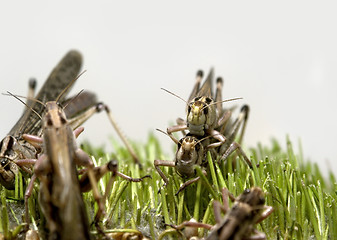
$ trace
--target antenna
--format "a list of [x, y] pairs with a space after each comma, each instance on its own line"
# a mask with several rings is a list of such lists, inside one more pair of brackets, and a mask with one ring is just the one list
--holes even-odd
[[42, 118], [39, 113], [37, 113], [34, 109], [29, 106], [19, 98], [19, 97], [28, 99], [34, 101], [35, 101], [41, 104], [45, 107], [45, 104], [38, 100], [33, 98], [30, 98], [22, 96], [15, 95], [11, 93], [8, 91], [7, 90], [7, 94], [2, 94], [4, 95], [11, 96], [15, 98], [25, 105], [25, 106], [31, 110], [41, 119], [42, 119]]
[[170, 91], [163, 88], [161, 88], [161, 89], [174, 96], [180, 99], [186, 103], [188, 105], [187, 101], [182, 98], [181, 97], [177, 95], [172, 92], [170, 92]]
[[63, 109], [64, 109], [73, 101], [85, 90], [83, 88], [78, 94], [69, 101], [67, 103], [64, 107], [63, 105]]
[[62, 96], [78, 78], [86, 72], [86, 70], [85, 70], [82, 72], [68, 84], [66, 88], [64, 89], [63, 90], [56, 99], [55, 101], [58, 102], [59, 100]]

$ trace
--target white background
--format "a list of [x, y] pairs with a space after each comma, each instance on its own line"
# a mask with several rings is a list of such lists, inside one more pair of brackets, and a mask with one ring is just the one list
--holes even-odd
[[[100, 100], [107, 103], [119, 124], [130, 139], [140, 142], [146, 141], [149, 132], [157, 128], [164, 129], [179, 116], [184, 117], [185, 103], [159, 89], [164, 87], [187, 99], [192, 88], [196, 71], [201, 68], [207, 72], [213, 65], [217, 76], [223, 76], [225, 82], [223, 94], [225, 98], [244, 97], [237, 104], [247, 103], [252, 107], [245, 138], [245, 147], [255, 146], [259, 142], [269, 146], [271, 137], [276, 137], [285, 147], [285, 138], [288, 133], [298, 153], [298, 140], [301, 139], [305, 158], [318, 162], [324, 170], [331, 169], [337, 174], [337, 145], [336, 83], [337, 45], [336, 25], [337, 21], [336, 4], [327, 2], [291, 1], [287, 2], [255, 1], [226, 2], [220, 1], [172, 1], [166, 2], [148, 1], [59, 1], [42, 1], [1, 2], [0, 7], [0, 92], [10, 91], [22, 95], [27, 95], [27, 82], [30, 77], [37, 77], [40, 87], [52, 69], [69, 49], [78, 49], [84, 56], [84, 67], [87, 71], [74, 86], [73, 94], [82, 89], [90, 89], [99, 95]], [[86, 123], [86, 130], [81, 139], [89, 139], [97, 145], [105, 144], [109, 148], [109, 136], [116, 136], [103, 113]], [[16, 122], [24, 107], [15, 99], [0, 95], [1, 122], [0, 133], [3, 137]], [[170, 139], [159, 132], [155, 132], [169, 155], [173, 158], [172, 143]]]

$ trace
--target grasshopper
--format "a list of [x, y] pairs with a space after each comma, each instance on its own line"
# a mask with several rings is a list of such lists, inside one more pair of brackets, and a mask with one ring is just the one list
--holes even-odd
[[[188, 133], [178, 141], [173, 135], [168, 135], [177, 145], [177, 149], [174, 161], [160, 160], [155, 160], [154, 163], [155, 168], [164, 181], [164, 186], [168, 185], [168, 179], [160, 168], [160, 166], [174, 167], [179, 175], [184, 178], [191, 178], [195, 176], [194, 166], [197, 165], [205, 167], [207, 164], [206, 157], [207, 151], [211, 151], [212, 157], [220, 156], [220, 160], [226, 160], [228, 156], [236, 150], [238, 150], [240, 154], [248, 165], [248, 166], [253, 167], [251, 162], [241, 148], [240, 144], [234, 141], [240, 127], [242, 121], [246, 121], [249, 109], [247, 105], [242, 107], [241, 112], [236, 120], [232, 123], [228, 124], [220, 130], [225, 134], [227, 139], [225, 143], [218, 147], [212, 143], [210, 140], [212, 136], [202, 136], [202, 137]], [[185, 182], [178, 190], [177, 194], [189, 185], [199, 180], [201, 177], [196, 177]], [[243, 126], [240, 136], [240, 140], [241, 142], [244, 130]]]
[[[214, 99], [212, 92], [212, 84], [214, 76], [214, 71], [212, 68], [210, 72], [202, 86], [200, 88], [200, 83], [203, 76], [203, 72], [199, 70], [196, 76], [196, 82], [188, 100], [186, 101], [179, 97], [181, 99], [187, 103], [187, 118], [186, 122], [179, 119], [178, 121], [178, 125], [167, 128], [167, 132], [170, 136], [173, 132], [189, 130], [192, 135], [201, 136], [207, 135], [211, 136], [219, 142], [211, 144], [215, 147], [222, 145], [226, 140], [225, 136], [224, 136], [215, 129], [221, 126], [227, 121], [229, 116], [219, 108], [221, 105], [221, 100], [217, 102]], [[219, 91], [217, 91], [216, 100], [221, 99], [221, 94], [218, 96]], [[236, 99], [224, 100], [226, 101], [235, 100], [241, 98], [234, 98]], [[166, 91], [176, 96], [176, 95], [164, 89]]]
[[[41, 114], [44, 110], [42, 106], [36, 102], [28, 100], [27, 104], [30, 108], [25, 110], [23, 114], [5, 138], [0, 143], [0, 183], [8, 189], [14, 189], [15, 183], [15, 177], [19, 170], [18, 166], [14, 162], [15, 160], [29, 158], [36, 158], [38, 151], [36, 148], [22, 138], [22, 135], [26, 133], [41, 136], [42, 132], [40, 119], [36, 113]], [[35, 98], [40, 101], [47, 101], [54, 100], [69, 83], [72, 80], [78, 75], [82, 62], [82, 56], [76, 51], [69, 51], [53, 70]], [[35, 81], [29, 81], [29, 97], [33, 96], [36, 83]], [[23, 167], [24, 170], [30, 173], [29, 169]]]
[[92, 160], [84, 151], [77, 147], [75, 140], [75, 136], [79, 135], [83, 128], [76, 129], [74, 132], [68, 122], [64, 112], [55, 101], [46, 102], [46, 112], [42, 119], [43, 129], [43, 137], [28, 135], [23, 135], [26, 140], [39, 144], [43, 143], [43, 153], [38, 158], [34, 167], [34, 173], [25, 194], [26, 222], [29, 223], [28, 208], [28, 199], [31, 194], [35, 179], [38, 178], [40, 182], [40, 190], [39, 199], [41, 208], [46, 218], [49, 231], [49, 239], [90, 239], [88, 221], [81, 193], [77, 172], [76, 165], [82, 165], [88, 167], [88, 174], [95, 198], [99, 205], [98, 216], [103, 209], [103, 205], [101, 204], [93, 168], [94, 168]]
[[[8, 189], [14, 189], [15, 185], [15, 177], [19, 170], [18, 166], [15, 162], [19, 159], [35, 159], [40, 150], [37, 147], [26, 141], [22, 136], [26, 134], [42, 136], [41, 119], [37, 116], [42, 114], [43, 110], [43, 106], [32, 100], [34, 95], [35, 81], [29, 81], [29, 89], [28, 100], [26, 104], [28, 108], [24, 112], [22, 116], [6, 137], [0, 142], [0, 182]], [[124, 135], [118, 127], [110, 111], [108, 106], [103, 103], [98, 103], [94, 94], [89, 92], [84, 92], [79, 96], [67, 100], [61, 103], [66, 106], [65, 113], [73, 130], [79, 126], [96, 112], [105, 111], [111, 123], [119, 136], [128, 149], [136, 163], [140, 164], [139, 160], [133, 149]], [[59, 100], [61, 101], [69, 90], [66, 86], [78, 75], [82, 62], [82, 57], [80, 53], [76, 51], [70, 51], [60, 62], [54, 69], [41, 89], [35, 98], [37, 101], [46, 102], [53, 100], [63, 91], [62, 96]], [[31, 170], [24, 165], [19, 166], [26, 172], [32, 174]], [[26, 162], [22, 161], [19, 163], [23, 164]]]
[[[177, 149], [174, 161], [160, 160], [154, 160], [154, 164], [155, 168], [164, 181], [164, 187], [168, 184], [169, 180], [168, 179], [160, 168], [160, 166], [174, 167], [179, 175], [184, 178], [190, 178], [195, 176], [194, 165], [206, 166], [206, 155], [208, 147], [207, 143], [210, 143], [205, 138], [201, 138], [193, 135], [188, 134], [178, 141], [173, 135], [169, 135], [173, 141], [177, 144]], [[180, 188], [177, 194], [187, 186], [199, 180], [200, 178], [199, 176], [184, 183]]]
[[[34, 173], [25, 194], [26, 222], [29, 223], [28, 208], [28, 198], [30, 197], [33, 187], [33, 183], [37, 177], [40, 181], [40, 193], [39, 197], [42, 210], [47, 220], [47, 227], [50, 231], [49, 238], [56, 238], [67, 239], [80, 238], [89, 239], [88, 228], [88, 221], [83, 208], [83, 201], [81, 196], [81, 192], [93, 189], [93, 194], [99, 206], [95, 219], [95, 223], [99, 221], [100, 217], [104, 214], [104, 206], [97, 187], [97, 181], [108, 171], [114, 172], [114, 175], [122, 176], [130, 181], [139, 182], [146, 177], [134, 179], [123, 174], [117, 171], [117, 166], [113, 160], [105, 165], [94, 169], [92, 159], [81, 149], [76, 146], [75, 138], [83, 131], [82, 127], [72, 130], [74, 126], [81, 124], [83, 120], [88, 117], [99, 108], [105, 108], [101, 102], [83, 113], [80, 118], [72, 122], [68, 121], [64, 110], [59, 106], [58, 102], [64, 91], [57, 97], [56, 101], [50, 101], [45, 104], [45, 113], [42, 119], [42, 124], [43, 136], [41, 137], [24, 133], [22, 137], [33, 145], [37, 147], [42, 144], [42, 153], [36, 161], [34, 168]], [[88, 102], [79, 108], [84, 108], [93, 102], [94, 95], [87, 92], [84, 99]], [[78, 179], [78, 174], [76, 165], [86, 166], [87, 168], [80, 181]], [[24, 164], [34, 162], [34, 159], [22, 159], [17, 161], [18, 164]], [[69, 104], [76, 104], [77, 95]], [[78, 235], [74, 235], [73, 230], [82, 233]], [[69, 116], [73, 112], [72, 107], [68, 111]], [[77, 222], [76, 226], [71, 228], [71, 223]], [[71, 85], [79, 76], [70, 83]]]
[[[223, 197], [223, 207], [219, 201], [213, 201], [214, 215], [216, 223], [214, 226], [207, 224], [190, 221], [184, 222], [179, 225], [169, 225], [178, 230], [180, 230], [186, 227], [193, 227], [197, 228], [201, 227], [210, 230], [209, 235], [204, 239], [209, 240], [227, 240], [231, 239], [236, 240], [240, 240], [244, 239], [251, 240], [262, 240], [266, 239], [265, 234], [255, 229], [254, 225], [259, 223], [269, 216], [273, 211], [273, 207], [265, 205], [265, 200], [263, 191], [258, 187], [254, 187], [245, 190], [239, 197], [235, 198], [233, 195], [229, 194], [227, 189], [223, 189], [222, 193]], [[229, 210], [227, 196], [235, 203], [233, 205]], [[226, 214], [224, 218], [221, 217], [221, 211], [224, 211]], [[188, 238], [191, 239], [200, 239], [196, 236]]]
[[[213, 124], [198, 125], [188, 124], [182, 119], [177, 120], [178, 125], [167, 129], [167, 134], [177, 145], [177, 150], [174, 161], [155, 160], [154, 165], [156, 169], [165, 182], [164, 186], [168, 184], [168, 179], [161, 170], [159, 166], [175, 167], [178, 174], [183, 177], [190, 178], [195, 175], [194, 169], [194, 165], [206, 166], [206, 154], [209, 149], [213, 156], [220, 156], [220, 160], [226, 160], [230, 154], [237, 150], [245, 162], [252, 168], [252, 164], [240, 146], [245, 129], [249, 111], [248, 105], [243, 106], [239, 115], [235, 121], [231, 122], [231, 109], [227, 109], [223, 108], [222, 92], [223, 82], [222, 78], [217, 78], [217, 85], [215, 95], [215, 102], [212, 98], [204, 96], [213, 96], [211, 92], [211, 85], [213, 77], [213, 68], [203, 85], [199, 89], [202, 76], [202, 72], [198, 71], [197, 76], [197, 80], [189, 99], [188, 110], [188, 119], [197, 119], [197, 115], [201, 119], [205, 119], [205, 123], [211, 123]], [[183, 131], [185, 136], [178, 141], [171, 133], [175, 131]], [[190, 184], [199, 180], [199, 176], [186, 182], [180, 188], [178, 193], [184, 188]], [[241, 127], [239, 142], [234, 142], [240, 128]], [[214, 139], [221, 140], [218, 142], [210, 141], [210, 139]], [[187, 128], [191, 131], [187, 134], [184, 132]], [[210, 130], [212, 131], [206, 131], [206, 127]], [[194, 126], [189, 129], [188, 126]], [[195, 118], [189, 117], [194, 115]], [[201, 131], [194, 131], [198, 129]]]

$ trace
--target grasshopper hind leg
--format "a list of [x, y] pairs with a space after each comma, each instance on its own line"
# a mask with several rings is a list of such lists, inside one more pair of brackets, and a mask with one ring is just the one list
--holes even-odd
[[[224, 144], [220, 149], [220, 154], [221, 156], [220, 161], [225, 161], [228, 157], [230, 155], [234, 152], [237, 151], [238, 153], [249, 166], [252, 167], [252, 163], [251, 162], [241, 147], [241, 144], [245, 130], [248, 117], [249, 113], [249, 107], [248, 105], [244, 105], [241, 109], [239, 116], [230, 127], [228, 132], [227, 143]], [[236, 143], [235, 139], [237, 135], [240, 128], [241, 126], [241, 130], [238, 141]]]

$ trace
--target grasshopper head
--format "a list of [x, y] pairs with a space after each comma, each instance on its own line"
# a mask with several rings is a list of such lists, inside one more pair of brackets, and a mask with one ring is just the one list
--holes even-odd
[[204, 151], [203, 146], [197, 138], [191, 136], [187, 136], [179, 140], [178, 147], [178, 149], [176, 155], [176, 167], [177, 171], [181, 176], [190, 177], [194, 175], [194, 165], [200, 165], [202, 162], [203, 155]]
[[54, 101], [51, 101], [46, 103], [46, 113], [44, 117], [45, 121], [44, 122], [44, 128], [54, 127], [55, 128], [59, 128], [63, 126], [67, 123], [67, 120], [64, 112], [62, 108]]
[[215, 105], [211, 103], [215, 102], [211, 98], [207, 97], [196, 97], [189, 105], [188, 107], [187, 120], [190, 132], [193, 134], [200, 135], [204, 135], [204, 129], [207, 129], [213, 125], [214, 125], [216, 118], [216, 114]]
[[253, 187], [249, 189], [247, 189], [239, 196], [238, 201], [241, 202], [246, 203], [253, 207], [264, 205], [265, 201], [264, 193], [263, 192], [261, 188], [257, 187]]

